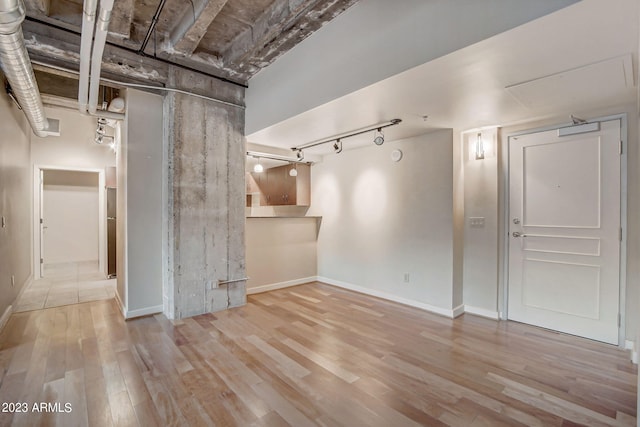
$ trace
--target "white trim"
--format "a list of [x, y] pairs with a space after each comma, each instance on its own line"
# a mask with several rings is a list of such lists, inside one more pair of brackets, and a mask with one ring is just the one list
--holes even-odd
[[1, 318], [0, 316], [0, 332], [3, 330], [12, 314], [13, 314], [13, 305], [9, 305], [6, 309], [2, 316]]
[[99, 270], [107, 276], [106, 265], [106, 223], [107, 219], [106, 208], [105, 179], [105, 170], [98, 168], [88, 168], [68, 166], [55, 166], [40, 164], [34, 164], [33, 199], [33, 247], [34, 279], [42, 279], [40, 261], [41, 242], [40, 235], [40, 199], [42, 188], [40, 181], [40, 171], [51, 170], [96, 173], [98, 174], [98, 217], [99, 259]]
[[127, 310], [121, 299], [116, 287], [115, 297], [116, 301], [116, 302], [118, 305], [122, 314], [125, 319], [127, 318]]
[[454, 318], [454, 310], [450, 309], [446, 309], [404, 298], [384, 292], [375, 290], [328, 278], [319, 276], [318, 281], [335, 286], [356, 292], [384, 299], [427, 311], [432, 313], [441, 315], [450, 318]]
[[466, 305], [462, 304], [452, 310], [452, 314], [453, 318], [456, 318], [465, 313], [465, 306]]
[[312, 276], [306, 278], [298, 279], [282, 282], [248, 288], [246, 291], [247, 295], [261, 293], [294, 286], [305, 284], [312, 282], [318, 281], [318, 276]]
[[487, 318], [494, 320], [499, 320], [500, 318], [499, 313], [496, 311], [488, 310], [483, 308], [466, 305], [465, 304], [464, 309], [465, 313], [467, 313]]
[[163, 305], [159, 305], [130, 311], [127, 311], [125, 315], [125, 319], [130, 319], [154, 314], [163, 313]]
[[638, 364], [638, 351], [637, 353], [635, 342], [630, 340], [625, 340], [624, 343], [624, 349], [626, 350], [630, 350], [630, 354], [631, 360], [634, 364]]

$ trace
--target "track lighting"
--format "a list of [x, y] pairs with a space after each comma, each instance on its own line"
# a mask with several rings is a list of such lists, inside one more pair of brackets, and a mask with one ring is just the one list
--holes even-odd
[[341, 153], [343, 149], [343, 145], [341, 140], [342, 139], [338, 138], [333, 145], [334, 150], [336, 154]]
[[259, 162], [255, 164], [253, 169], [255, 173], [262, 173], [264, 171], [264, 167]]
[[296, 158], [297, 156], [298, 161], [302, 161], [304, 158], [304, 154], [301, 149], [298, 149], [296, 153]]
[[383, 144], [384, 142], [384, 135], [382, 132], [382, 128], [378, 128], [376, 131], [376, 135], [373, 141], [375, 144], [379, 146]]
[[289, 171], [289, 176], [293, 177], [297, 177], [298, 173], [297, 169], [297, 165], [294, 164], [292, 168]]
[[364, 134], [372, 131], [376, 131], [376, 135], [373, 142], [377, 145], [382, 145], [384, 142], [384, 135], [381, 131], [385, 128], [397, 125], [401, 123], [402, 119], [392, 119], [392, 120], [367, 127], [348, 133], [341, 134], [325, 139], [309, 143], [299, 146], [290, 148], [292, 151], [296, 151], [299, 159], [302, 159], [302, 150], [333, 142], [333, 149], [338, 153], [342, 151], [342, 142], [344, 139]]

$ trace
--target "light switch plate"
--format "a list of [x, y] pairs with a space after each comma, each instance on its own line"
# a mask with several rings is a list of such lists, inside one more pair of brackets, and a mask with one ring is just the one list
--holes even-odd
[[470, 226], [473, 228], [484, 228], [485, 224], [485, 217], [470, 217], [469, 220]]

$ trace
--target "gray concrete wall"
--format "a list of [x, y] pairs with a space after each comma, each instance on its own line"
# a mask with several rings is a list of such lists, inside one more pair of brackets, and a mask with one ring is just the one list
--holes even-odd
[[[164, 311], [170, 317], [181, 318], [243, 305], [246, 293], [244, 281], [216, 287], [218, 280], [234, 280], [246, 277], [245, 264], [244, 208], [245, 198], [244, 164], [245, 160], [244, 123], [244, 109], [181, 94], [169, 94], [165, 100], [165, 128], [168, 133], [169, 178], [168, 253], [168, 287], [165, 297], [171, 312]], [[210, 79], [195, 79], [190, 75], [179, 70], [172, 70], [173, 84], [178, 87], [189, 88], [195, 92], [240, 101], [245, 94], [242, 88]]]
[[[30, 137], [31, 131], [27, 124], [23, 114], [9, 99], [4, 92], [0, 96], [0, 136], [0, 204], [0, 216], [5, 217], [5, 227], [0, 228], [0, 317], [11, 306], [22, 288], [29, 279], [32, 271], [31, 262], [31, 245], [32, 239], [31, 224], [32, 174], [30, 166]], [[12, 286], [11, 275], [14, 275], [16, 285]]]

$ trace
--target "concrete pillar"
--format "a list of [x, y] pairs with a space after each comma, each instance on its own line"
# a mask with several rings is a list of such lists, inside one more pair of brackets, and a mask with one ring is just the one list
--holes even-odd
[[[168, 263], [169, 278], [165, 296], [165, 313], [168, 317], [181, 318], [243, 305], [246, 301], [245, 281], [217, 286], [218, 282], [245, 278], [244, 215], [245, 192], [244, 171], [245, 158], [244, 129], [244, 109], [181, 94], [169, 94], [165, 100], [165, 114], [169, 164]], [[203, 79], [182, 70], [174, 69], [170, 71], [175, 86], [189, 88], [195, 92], [240, 102], [244, 96], [243, 88], [210, 79]]]

